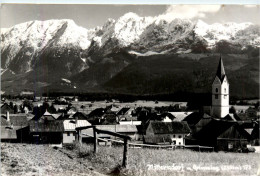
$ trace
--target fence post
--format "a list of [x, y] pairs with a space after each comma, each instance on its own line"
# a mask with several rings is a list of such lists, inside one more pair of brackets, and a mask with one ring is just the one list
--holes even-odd
[[97, 153], [97, 149], [98, 151], [97, 147], [98, 143], [98, 139], [96, 135], [96, 126], [93, 126], [93, 130], [94, 142], [94, 153]]
[[127, 166], [127, 156], [128, 142], [127, 138], [124, 138], [124, 145], [123, 158], [123, 162], [122, 166], [125, 167]]
[[79, 143], [81, 147], [82, 145], [82, 141], [81, 130], [79, 130], [78, 135], [79, 133], [78, 138], [79, 136]]

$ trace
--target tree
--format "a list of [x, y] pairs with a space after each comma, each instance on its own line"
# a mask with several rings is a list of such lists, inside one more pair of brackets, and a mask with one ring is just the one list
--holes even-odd
[[259, 107], [260, 101], [257, 101], [255, 105], [255, 109], [257, 109]]
[[229, 113], [235, 114], [236, 112], [236, 110], [234, 106], [231, 106], [229, 110]]
[[56, 109], [55, 109], [53, 104], [47, 109], [48, 111], [49, 112], [53, 114], [54, 113], [56, 113]]
[[13, 108], [14, 110], [14, 114], [18, 113], [18, 106], [16, 105], [15, 104]]
[[44, 112], [48, 109], [49, 109], [50, 106], [49, 105], [47, 102], [43, 102], [42, 106], [41, 107], [42, 112]]
[[32, 102], [26, 99], [25, 99], [23, 103], [23, 107], [27, 107], [29, 111], [32, 111], [33, 110], [33, 106]]
[[14, 106], [13, 102], [10, 102], [9, 105], [11, 108], [12, 110], [14, 107]]

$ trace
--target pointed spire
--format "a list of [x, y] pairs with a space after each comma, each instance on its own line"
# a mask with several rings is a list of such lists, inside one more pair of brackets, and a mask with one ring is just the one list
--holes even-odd
[[225, 76], [225, 72], [222, 59], [220, 55], [220, 57], [219, 64], [217, 70], [216, 77], [217, 75], [221, 82], [222, 82]]

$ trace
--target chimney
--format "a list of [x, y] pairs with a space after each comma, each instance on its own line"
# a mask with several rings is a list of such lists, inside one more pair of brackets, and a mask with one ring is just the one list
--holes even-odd
[[8, 122], [10, 121], [9, 112], [8, 110], [6, 113], [6, 117]]

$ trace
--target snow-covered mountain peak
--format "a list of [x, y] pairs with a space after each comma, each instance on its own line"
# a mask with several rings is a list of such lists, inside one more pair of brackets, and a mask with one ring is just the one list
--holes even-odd
[[[220, 41], [221, 40], [234, 41], [238, 32], [244, 30], [253, 24], [248, 22], [244, 23], [238, 23], [230, 22], [222, 24], [220, 23], [215, 23], [210, 25], [206, 23], [201, 20], [198, 20], [196, 24], [195, 23], [194, 31], [197, 35], [203, 37], [208, 43], [210, 47], [214, 46], [216, 42]], [[239, 43], [239, 41], [236, 42]]]
[[21, 72], [23, 71], [26, 72], [32, 70], [32, 61], [41, 53], [45, 50], [57, 48], [56, 50], [61, 52], [56, 53], [54, 57], [60, 58], [60, 55], [64, 52], [70, 52], [63, 48], [72, 48], [80, 50], [86, 50], [90, 45], [93, 31], [91, 29], [89, 37], [89, 30], [79, 26], [72, 20], [66, 19], [60, 20], [52, 20], [40, 21], [36, 20], [23, 23], [16, 25], [6, 30], [1, 30], [1, 54], [5, 53], [4, 59], [5, 60], [3, 65], [6, 69], [13, 59], [18, 60], [21, 58], [26, 58], [22, 67]]
[[115, 24], [114, 31], [114, 36], [119, 40], [120, 44], [124, 46], [128, 46], [138, 40], [140, 35], [143, 33], [147, 26], [151, 24], [154, 20], [152, 17], [139, 17], [137, 14], [130, 12], [126, 14], [118, 19]]
[[197, 19], [196, 25], [198, 28], [202, 27], [200, 28], [204, 28], [208, 27], [208, 24], [203, 21], [199, 19], [198, 21]]
[[55, 39], [57, 40], [56, 44], [62, 46], [71, 45], [79, 45], [83, 49], [87, 49], [91, 42], [85, 39], [88, 38], [88, 30], [75, 24], [74, 20], [64, 19], [62, 20], [52, 20], [40, 21], [36, 20], [23, 23], [16, 25], [8, 30], [10, 32], [0, 32], [5, 35], [0, 39], [4, 41], [4, 45], [13, 44], [18, 46], [22, 43], [25, 46], [30, 46], [36, 49], [40, 49], [44, 47], [55, 35], [59, 34], [59, 37]]
[[137, 14], [132, 12], [129, 12], [125, 14], [118, 19], [118, 21], [123, 21], [121, 22], [125, 21], [126, 22], [131, 19], [132, 20], [138, 20], [140, 18]]
[[[248, 23], [231, 23], [219, 24], [221, 23], [208, 24], [201, 20], [191, 21], [187, 19], [171, 18], [166, 18], [165, 16], [149, 17], [142, 17], [134, 13], [130, 12], [124, 15], [117, 20], [109, 19], [105, 22], [103, 26], [92, 29], [86, 29], [77, 25], [73, 20], [67, 19], [39, 21], [31, 21], [19, 24], [7, 29], [1, 29], [1, 53], [5, 54], [4, 66], [6, 69], [13, 58], [19, 59], [26, 57], [28, 61], [39, 56], [47, 48], [57, 51], [54, 57], [59, 58], [70, 53], [77, 55], [84, 53], [85, 55], [93, 53], [102, 55], [106, 55], [112, 52], [116, 52], [126, 48], [138, 52], [145, 52], [152, 51], [149, 53], [157, 52], [172, 51], [176, 52], [180, 50], [187, 51], [192, 51], [191, 48], [201, 47], [197, 45], [203, 43], [203, 47], [209, 49], [214, 49], [218, 43], [225, 40], [232, 45], [244, 47], [251, 45], [255, 47], [260, 45], [260, 37], [259, 26]], [[76, 52], [71, 52], [73, 50]]]

